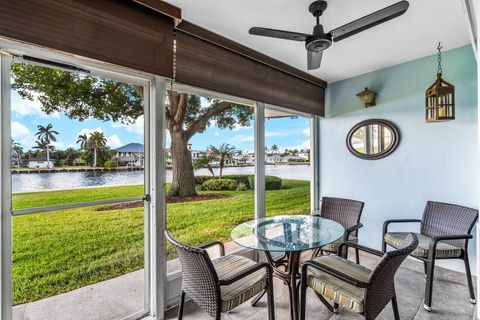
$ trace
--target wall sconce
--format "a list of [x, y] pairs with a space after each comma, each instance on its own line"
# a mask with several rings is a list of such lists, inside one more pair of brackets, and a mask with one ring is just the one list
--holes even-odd
[[362, 102], [365, 106], [366, 107], [371, 107], [376, 105], [375, 102], [375, 97], [377, 94], [377, 93], [371, 90], [370, 90], [366, 87], [364, 91], [357, 93], [356, 95]]

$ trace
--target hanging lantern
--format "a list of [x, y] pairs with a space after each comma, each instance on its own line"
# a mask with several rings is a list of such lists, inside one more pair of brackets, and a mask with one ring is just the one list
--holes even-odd
[[442, 79], [441, 54], [441, 49], [440, 42], [438, 46], [438, 59], [437, 80], [426, 90], [425, 109], [426, 122], [435, 122], [446, 121], [455, 119], [455, 103], [454, 86]]

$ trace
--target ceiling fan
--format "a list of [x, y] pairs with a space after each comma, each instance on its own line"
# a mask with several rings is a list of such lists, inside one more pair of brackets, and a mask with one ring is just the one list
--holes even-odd
[[320, 23], [320, 17], [327, 8], [327, 1], [315, 1], [309, 5], [309, 10], [316, 19], [316, 24], [313, 29], [313, 33], [309, 34], [287, 31], [258, 27], [253, 27], [249, 30], [249, 34], [305, 42], [305, 46], [307, 51], [307, 61], [309, 70], [320, 68], [323, 51], [330, 47], [332, 42], [337, 42], [370, 28], [399, 16], [403, 14], [408, 9], [409, 5], [408, 1], [401, 1], [377, 11], [325, 33], [323, 27]]

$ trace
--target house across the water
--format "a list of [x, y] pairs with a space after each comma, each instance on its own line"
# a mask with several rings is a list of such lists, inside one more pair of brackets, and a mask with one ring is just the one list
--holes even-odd
[[117, 152], [113, 160], [115, 160], [118, 164], [128, 166], [140, 167], [144, 166], [144, 145], [139, 143], [130, 143], [114, 150]]
[[53, 168], [55, 167], [56, 159], [49, 158], [48, 162], [46, 157], [36, 157], [34, 158], [30, 158], [28, 161], [28, 168], [34, 169]]

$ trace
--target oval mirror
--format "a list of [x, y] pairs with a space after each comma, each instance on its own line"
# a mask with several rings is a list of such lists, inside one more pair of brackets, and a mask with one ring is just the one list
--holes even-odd
[[399, 134], [397, 129], [394, 124], [386, 120], [370, 119], [356, 124], [348, 133], [346, 141], [349, 151], [355, 156], [362, 159], [371, 160], [379, 159], [387, 156], [395, 150], [399, 142]]

